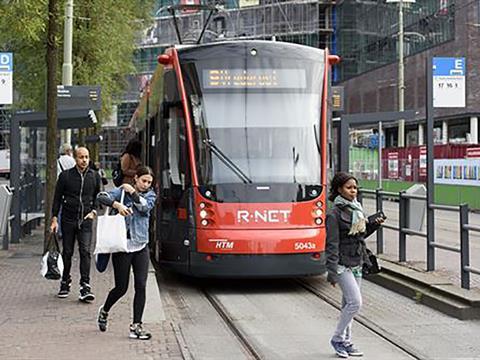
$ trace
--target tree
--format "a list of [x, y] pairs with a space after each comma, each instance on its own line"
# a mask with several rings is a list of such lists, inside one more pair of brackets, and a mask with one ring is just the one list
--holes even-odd
[[[57, 139], [57, 103], [56, 99], [57, 85], [57, 47], [56, 38], [57, 34], [58, 4], [58, 0], [49, 0], [48, 9], [47, 44], [46, 56], [47, 70], [47, 142], [46, 146], [47, 156], [46, 186], [45, 211], [45, 239], [48, 238], [49, 227], [51, 216], [51, 212], [56, 179], [56, 167], [57, 151], [56, 147]], [[47, 242], [45, 241], [44, 251], [46, 247]]]
[[[127, 1], [105, 0], [74, 0], [73, 66], [73, 85], [101, 85], [103, 107], [99, 118], [107, 116], [110, 112], [114, 102], [126, 87], [126, 75], [134, 73], [133, 54], [140, 31], [149, 26], [154, 0], [131, 0]], [[46, 34], [48, 18], [47, 5], [49, 0], [23, 0], [21, 1], [9, 1], [0, 3], [0, 48], [4, 51], [13, 51], [16, 65], [14, 83], [16, 93], [20, 95], [15, 104], [16, 108], [35, 110], [45, 110], [46, 67], [40, 59], [46, 55]], [[63, 39], [63, 26], [58, 28], [57, 43], [61, 47]], [[58, 14], [58, 23], [63, 24], [64, 16], [63, 12]], [[58, 0], [57, 8], [63, 8], [66, 0]], [[61, 72], [61, 64], [57, 63], [57, 77]]]
[[[56, 150], [58, 142], [56, 111], [56, 88], [61, 71], [61, 66], [58, 62], [58, 48], [61, 44], [63, 33], [57, 23], [63, 24], [64, 15], [57, 10], [65, 6], [65, 0], [23, 0], [21, 1], [4, 1], [0, 3], [0, 50], [14, 52], [15, 60], [15, 69], [14, 86], [16, 96], [14, 108], [39, 111], [47, 109], [48, 124], [47, 133], [47, 158], [46, 224], [49, 224], [54, 185], [56, 180]], [[126, 76], [134, 72], [133, 59], [136, 38], [141, 30], [147, 27], [153, 7], [153, 0], [131, 0], [127, 1], [105, 0], [74, 0], [73, 66], [73, 85], [100, 85], [102, 90], [102, 110], [98, 117], [100, 122], [111, 112], [112, 105], [126, 87]], [[47, 67], [43, 61], [47, 57]], [[45, 99], [45, 89], [47, 89], [47, 99]]]

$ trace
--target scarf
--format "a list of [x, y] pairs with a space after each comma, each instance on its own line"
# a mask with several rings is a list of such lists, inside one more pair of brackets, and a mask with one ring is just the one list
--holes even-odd
[[366, 230], [366, 221], [362, 206], [355, 198], [352, 202], [339, 195], [335, 198], [334, 203], [335, 205], [348, 206], [352, 211], [352, 225], [348, 234], [349, 235], [355, 235], [359, 233], [364, 233]]

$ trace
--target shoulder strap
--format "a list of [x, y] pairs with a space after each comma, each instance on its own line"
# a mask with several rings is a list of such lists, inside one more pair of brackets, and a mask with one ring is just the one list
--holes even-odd
[[58, 163], [62, 172], [64, 171], [64, 166], [62, 165], [61, 158], [59, 158], [58, 161]]

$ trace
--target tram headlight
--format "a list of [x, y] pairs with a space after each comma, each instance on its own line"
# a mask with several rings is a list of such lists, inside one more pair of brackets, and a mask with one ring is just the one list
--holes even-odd
[[314, 215], [318, 217], [322, 216], [323, 212], [321, 209], [317, 209], [313, 212], [316, 214]]
[[202, 210], [201, 210], [199, 214], [202, 219], [203, 219], [207, 218], [208, 214], [208, 212], [204, 209]]
[[204, 209], [206, 206], [206, 204], [202, 202], [199, 204], [200, 209]]
[[207, 219], [203, 219], [202, 218], [201, 223], [203, 226], [207, 226], [208, 224], [208, 220]]
[[316, 206], [320, 208], [324, 205], [323, 204], [321, 201], [317, 201], [319, 202], [316, 202]]
[[316, 217], [315, 222], [317, 225], [321, 225], [323, 222], [322, 218], [317, 218]]

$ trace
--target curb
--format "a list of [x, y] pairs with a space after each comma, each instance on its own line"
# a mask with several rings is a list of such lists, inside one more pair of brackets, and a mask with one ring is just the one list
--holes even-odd
[[462, 289], [447, 280], [432, 273], [424, 272], [394, 263], [379, 257], [379, 261], [382, 268], [382, 272], [376, 275], [368, 277], [368, 280], [381, 286], [407, 297], [412, 298], [418, 302], [451, 316], [461, 320], [480, 319], [480, 291], [476, 290], [468, 290]]

